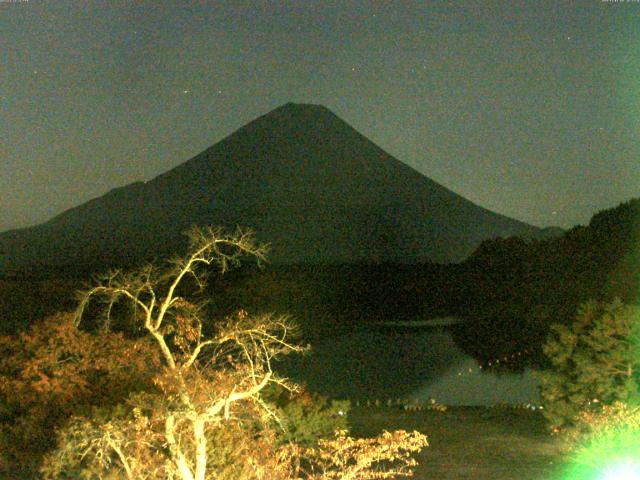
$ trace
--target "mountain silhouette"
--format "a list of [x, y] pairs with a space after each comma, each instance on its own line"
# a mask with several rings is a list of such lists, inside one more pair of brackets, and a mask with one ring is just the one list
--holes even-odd
[[454, 262], [465, 259], [485, 238], [519, 236], [528, 238], [544, 235], [541, 229], [495, 213], [474, 204], [421, 174], [388, 154], [323, 106], [289, 103], [259, 117], [193, 158], [147, 182], [138, 182], [122, 187], [67, 211], [38, 226], [0, 233], [0, 271], [101, 264], [126, 266], [144, 260], [150, 260], [177, 250], [185, 244], [182, 234], [192, 224], [207, 224], [232, 228], [238, 225], [255, 229], [258, 239], [271, 243], [269, 260], [275, 263], [412, 262]]

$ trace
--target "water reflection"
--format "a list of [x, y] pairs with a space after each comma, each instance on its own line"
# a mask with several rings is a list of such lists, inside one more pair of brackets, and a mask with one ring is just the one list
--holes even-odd
[[480, 405], [538, 403], [537, 383], [530, 370], [515, 374], [502, 373], [498, 374], [482, 370], [477, 362], [457, 347], [448, 328], [453, 319], [436, 319], [413, 327], [408, 324], [386, 324], [331, 337], [324, 336], [314, 342], [312, 352], [306, 356], [289, 362], [284, 369], [284, 373], [305, 384], [312, 390], [332, 397], [368, 400], [405, 399], [419, 399], [425, 402], [434, 397], [439, 403], [451, 405]]

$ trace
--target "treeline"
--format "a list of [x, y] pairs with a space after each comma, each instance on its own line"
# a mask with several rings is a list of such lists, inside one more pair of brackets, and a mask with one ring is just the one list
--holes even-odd
[[453, 268], [460, 289], [458, 302], [451, 305], [451, 314], [461, 316], [465, 321], [457, 330], [456, 338], [468, 351], [481, 360], [496, 358], [527, 349], [533, 349], [537, 354], [522, 359], [526, 362], [536, 363], [541, 361], [540, 347], [548, 335], [550, 325], [556, 323], [568, 325], [575, 316], [578, 305], [590, 299], [608, 302], [617, 297], [627, 304], [637, 303], [640, 283], [640, 199], [635, 199], [595, 214], [587, 226], [577, 226], [558, 238], [527, 242], [517, 238], [501, 239], [486, 241], [463, 263]]

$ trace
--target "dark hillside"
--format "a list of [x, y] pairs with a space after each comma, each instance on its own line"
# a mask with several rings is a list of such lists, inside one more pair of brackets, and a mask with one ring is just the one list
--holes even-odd
[[568, 323], [573, 319], [578, 305], [591, 298], [608, 301], [619, 296], [625, 303], [637, 303], [640, 299], [640, 199], [634, 199], [619, 206], [596, 213], [588, 225], [575, 227], [559, 238], [526, 242], [520, 239], [501, 239], [485, 241], [468, 259], [455, 268], [462, 293], [450, 313], [464, 317], [467, 321], [460, 326], [457, 338], [476, 357], [486, 359], [507, 355], [528, 348], [538, 349], [544, 341], [552, 323]]

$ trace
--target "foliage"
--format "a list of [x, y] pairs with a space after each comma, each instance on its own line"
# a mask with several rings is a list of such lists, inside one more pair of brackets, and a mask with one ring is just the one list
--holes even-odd
[[326, 397], [301, 391], [292, 393], [280, 388], [275, 390], [271, 395], [267, 394], [266, 399], [274, 403], [283, 429], [282, 442], [292, 442], [305, 447], [316, 446], [319, 439], [331, 438], [337, 430], [348, 432], [348, 415], [351, 403], [347, 400], [338, 401], [334, 400], [329, 401]]
[[569, 448], [573, 450], [584, 448], [600, 443], [611, 437], [618, 436], [623, 432], [633, 432], [640, 436], [640, 407], [617, 401], [609, 405], [602, 405], [596, 409], [583, 410], [575, 417], [573, 427], [564, 432], [563, 438]]
[[0, 350], [4, 353], [0, 358], [0, 404], [5, 408], [0, 419], [1, 437], [4, 468], [26, 472], [36, 469], [42, 455], [52, 447], [54, 439], [50, 432], [62, 424], [72, 415], [96, 405], [114, 405], [132, 391], [152, 388], [152, 367], [160, 365], [158, 352], [147, 339], [129, 340], [121, 334], [103, 330], [92, 334], [76, 329], [73, 314], [56, 314], [32, 326], [29, 330], [14, 336], [0, 337]]
[[[388, 432], [376, 439], [353, 440], [341, 429], [334, 440], [320, 440], [314, 445], [316, 436], [325, 434], [334, 410], [342, 405], [310, 404], [292, 402], [279, 406], [269, 401], [264, 394], [271, 385], [296, 393], [300, 388], [272, 370], [273, 362], [283, 355], [304, 350], [293, 341], [295, 329], [288, 318], [269, 315], [252, 316], [243, 311], [214, 322], [210, 321], [201, 302], [187, 300], [186, 278], [201, 291], [205, 282], [204, 267], [215, 263], [224, 271], [246, 253], [262, 259], [264, 249], [254, 243], [250, 234], [241, 231], [228, 237], [216, 229], [195, 229], [190, 232], [191, 246], [187, 256], [174, 259], [164, 270], [149, 266], [129, 273], [111, 272], [82, 294], [74, 326], [81, 325], [86, 310], [94, 299], [102, 300], [105, 333], [113, 325], [122, 302], [131, 305], [130, 328], [153, 345], [161, 360], [161, 364], [148, 366], [153, 386], [121, 397], [121, 402], [88, 411], [78, 411], [57, 433], [58, 448], [46, 455], [41, 471], [46, 478], [180, 479], [185, 480], [226, 479], [269, 479], [392, 478], [409, 473], [414, 463], [409, 455], [426, 445], [426, 437], [418, 433]], [[118, 356], [121, 350], [114, 344], [111, 355]]]
[[638, 369], [640, 365], [640, 307], [624, 305], [619, 299], [609, 303], [590, 301], [580, 306], [577, 316], [571, 326], [554, 325], [552, 334], [542, 349], [550, 362], [550, 368], [540, 372], [543, 412], [553, 431], [557, 432], [573, 425], [575, 417], [582, 412], [597, 410], [602, 405], [611, 405], [614, 401], [635, 402], [638, 398]]
[[[345, 430], [337, 430], [334, 439], [319, 441], [318, 449], [308, 449], [305, 454], [310, 463], [309, 473], [303, 477], [312, 480], [360, 480], [391, 479], [401, 476], [411, 476], [413, 467], [417, 464], [410, 454], [418, 452], [428, 444], [426, 436], [418, 432], [408, 433], [402, 430], [391, 432], [386, 431], [378, 437], [370, 439], [355, 439], [346, 435]], [[380, 464], [384, 465], [386, 461], [394, 464], [384, 469], [379, 468]]]

